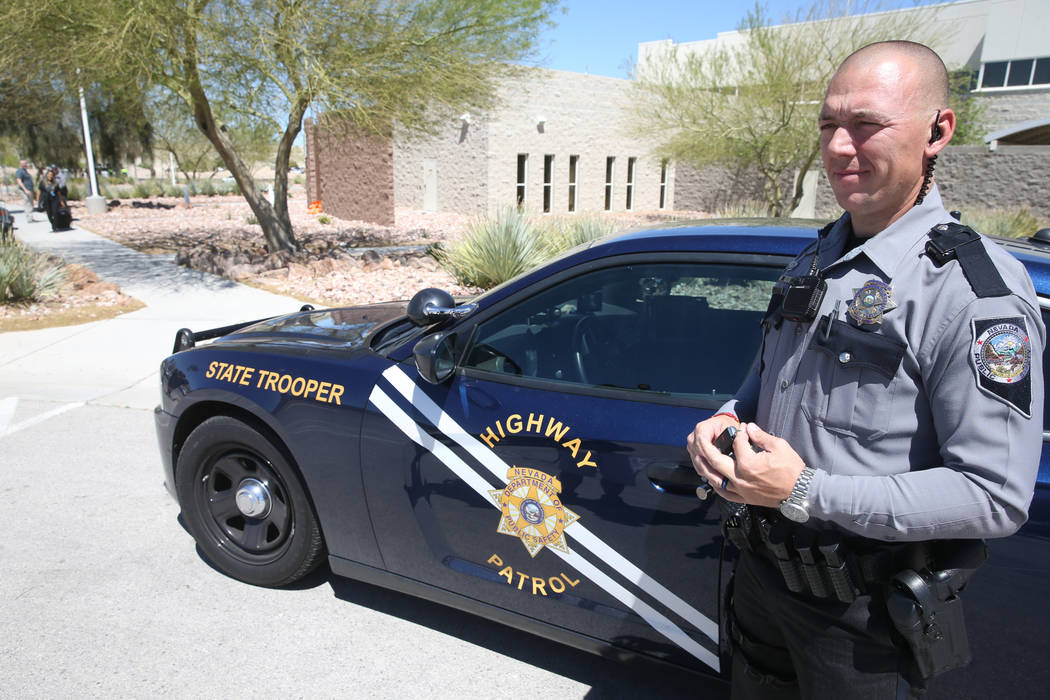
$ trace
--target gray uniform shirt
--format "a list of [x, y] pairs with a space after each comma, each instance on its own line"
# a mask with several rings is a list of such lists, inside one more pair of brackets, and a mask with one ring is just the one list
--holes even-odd
[[[811, 517], [858, 535], [889, 541], [1008, 536], [1024, 523], [1034, 490], [1042, 441], [1043, 392], [1042, 355], [1046, 337], [1034, 288], [1025, 268], [999, 245], [981, 240], [1012, 295], [978, 298], [956, 260], [938, 267], [924, 252], [931, 227], [951, 220], [934, 186], [923, 202], [859, 247], [839, 257], [852, 228], [845, 214], [819, 244], [819, 262], [828, 287], [815, 322], [766, 324], [761, 360], [733, 399], [721, 408], [786, 440], [816, 472], [809, 491]], [[816, 246], [812, 246], [785, 271], [786, 276], [806, 275]], [[991, 353], [993, 345], [1010, 357]]]

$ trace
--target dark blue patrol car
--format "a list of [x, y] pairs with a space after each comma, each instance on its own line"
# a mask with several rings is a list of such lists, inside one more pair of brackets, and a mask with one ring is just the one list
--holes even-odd
[[[206, 332], [179, 331], [174, 352], [162, 365], [162, 402], [155, 413], [167, 484], [204, 555], [221, 571], [252, 584], [282, 586], [302, 578], [326, 557], [334, 573], [417, 595], [608, 656], [641, 655], [719, 676], [718, 616], [732, 548], [723, 548], [720, 498], [700, 499], [684, 445], [686, 434], [735, 392], [755, 356], [770, 290], [789, 260], [817, 235], [814, 228], [701, 224], [621, 235], [578, 249], [458, 307], [447, 294], [425, 289], [409, 303], [310, 311]], [[1050, 647], [1050, 463], [1044, 455], [1029, 522], [1017, 535], [991, 543], [991, 556], [964, 594], [974, 663], [937, 680], [937, 695], [1028, 697], [1043, 695], [1050, 682], [1044, 651]], [[1000, 241], [1028, 267], [1050, 327], [1050, 246], [1036, 241]]]

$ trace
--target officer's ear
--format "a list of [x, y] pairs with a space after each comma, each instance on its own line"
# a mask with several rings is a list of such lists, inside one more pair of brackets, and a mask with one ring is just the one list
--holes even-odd
[[945, 108], [937, 113], [931, 125], [931, 130], [930, 139], [923, 154], [927, 157], [932, 157], [941, 151], [948, 143], [951, 139], [954, 133], [956, 125], [956, 117], [954, 111], [949, 108]]

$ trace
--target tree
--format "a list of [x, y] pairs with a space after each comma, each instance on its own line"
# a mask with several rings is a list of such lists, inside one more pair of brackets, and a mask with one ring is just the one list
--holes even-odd
[[193, 119], [179, 98], [166, 91], [159, 91], [147, 101], [146, 108], [147, 117], [152, 127], [156, 146], [172, 154], [176, 166], [186, 179], [190, 181], [196, 180], [200, 173], [207, 171], [213, 174], [220, 161], [210, 141], [195, 125]]
[[[754, 168], [761, 172], [769, 215], [781, 216], [794, 210], [801, 200], [803, 179], [820, 153], [816, 123], [825, 88], [835, 69], [849, 53], [871, 42], [888, 39], [909, 39], [932, 45], [932, 37], [925, 36], [915, 18], [894, 13], [870, 15], [867, 6], [842, 10], [834, 0], [818, 1], [805, 15], [797, 14], [793, 22], [774, 27], [761, 5], [748, 12], [739, 29], [738, 41], [725, 40], [689, 52], [676, 47], [637, 66], [634, 88], [634, 123], [638, 133], [659, 143], [658, 155], [701, 167], [718, 163], [736, 168]], [[793, 177], [793, 185], [787, 192], [783, 184]], [[935, 12], [937, 8], [923, 8], [922, 12]]]
[[[410, 130], [425, 130], [442, 118], [464, 111], [485, 110], [494, 105], [496, 81], [517, 69], [514, 63], [531, 57], [541, 29], [548, 24], [556, 0], [84, 0], [12, 0], [0, 10], [0, 23], [7, 35], [26, 40], [0, 45], [0, 66], [18, 67], [29, 57], [48, 55], [51, 68], [70, 79], [79, 64], [86, 83], [117, 78], [158, 86], [178, 97], [231, 173], [259, 221], [270, 252], [297, 248], [287, 210], [287, 174], [291, 149], [310, 105], [383, 134], [395, 121]], [[234, 122], [265, 124], [277, 138], [273, 205], [263, 197], [229, 131]]]

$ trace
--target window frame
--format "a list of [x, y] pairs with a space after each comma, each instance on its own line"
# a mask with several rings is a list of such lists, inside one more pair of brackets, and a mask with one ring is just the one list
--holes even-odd
[[570, 154], [568, 166], [568, 198], [567, 211], [571, 213], [575, 212], [578, 207], [578, 180], [580, 157], [578, 154]]
[[627, 162], [626, 190], [625, 203], [625, 211], [633, 211], [634, 207], [634, 198], [635, 180], [637, 164], [637, 157], [628, 157]]
[[542, 211], [545, 215], [551, 213], [553, 209], [554, 191], [554, 178], [555, 158], [555, 154], [545, 154], [543, 168], [543, 186]]
[[615, 166], [616, 156], [606, 156], [605, 179], [605, 183], [604, 206], [603, 211], [613, 211], [615, 172]]
[[516, 206], [521, 207], [526, 206], [527, 200], [528, 168], [529, 157], [527, 153], [518, 153], [516, 164]]

